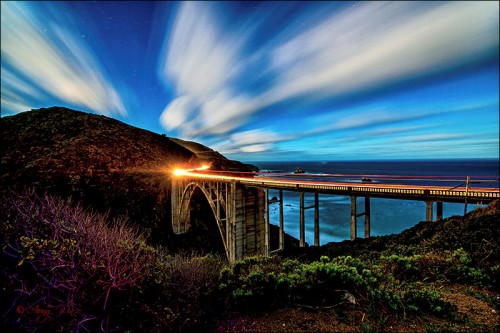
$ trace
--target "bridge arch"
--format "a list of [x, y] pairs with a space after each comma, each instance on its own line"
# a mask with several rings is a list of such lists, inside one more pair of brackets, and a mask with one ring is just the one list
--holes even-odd
[[230, 262], [249, 256], [268, 254], [269, 232], [268, 224], [264, 217], [264, 191], [260, 188], [243, 186], [235, 181], [228, 182], [189, 178], [185, 177], [173, 177], [172, 182], [172, 195], [171, 199], [172, 213], [172, 226], [175, 234], [184, 234], [190, 230], [192, 221], [191, 204], [203, 197], [208, 202], [211, 212], [215, 219], [218, 231], [222, 239], [223, 247]]
[[189, 182], [184, 188], [180, 197], [180, 201], [178, 207], [178, 230], [173, 231], [179, 234], [187, 232], [191, 227], [191, 211], [190, 207], [193, 201], [192, 199], [197, 190], [201, 192], [207, 200], [212, 212], [218, 228], [226, 256], [229, 258], [229, 248], [226, 235], [226, 207], [222, 193], [218, 188], [213, 188], [209, 185], [195, 182]]

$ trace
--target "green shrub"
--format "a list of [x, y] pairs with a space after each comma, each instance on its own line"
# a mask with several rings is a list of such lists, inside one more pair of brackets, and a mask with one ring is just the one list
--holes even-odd
[[494, 286], [494, 279], [483, 270], [472, 266], [472, 259], [470, 258], [468, 253], [461, 248], [453, 251], [445, 251], [446, 259], [447, 263], [449, 263], [450, 267], [445, 273], [446, 277], [455, 281], [463, 283], [467, 283], [487, 288]]
[[302, 265], [291, 274], [287, 275], [287, 293], [290, 301], [324, 305], [324, 304], [334, 302], [340, 302], [343, 296], [347, 292], [356, 295], [365, 294], [367, 289], [368, 283], [355, 267], [346, 264], [344, 258], [328, 262], [314, 262]]
[[407, 256], [401, 256], [393, 254], [389, 256], [382, 256], [381, 261], [384, 266], [384, 270], [392, 274], [396, 280], [408, 280], [413, 281], [417, 280], [421, 278], [421, 273], [417, 262], [421, 259], [421, 255]]
[[433, 281], [442, 280], [447, 280], [460, 283], [468, 283], [483, 287], [493, 287], [495, 279], [483, 270], [472, 266], [472, 261], [467, 252], [460, 248], [452, 251], [447, 250], [442, 252], [435, 251], [426, 253], [420, 255], [406, 256], [393, 255], [380, 257], [380, 263], [384, 272], [392, 275], [396, 280], [413, 282], [419, 280]]
[[452, 319], [456, 318], [457, 307], [448, 301], [441, 298], [439, 292], [435, 290], [421, 289], [409, 289], [404, 295], [404, 301], [408, 312], [416, 314], [422, 312], [432, 314], [441, 317]]
[[381, 284], [382, 279], [377, 266], [370, 267], [361, 260], [348, 256], [331, 259], [325, 256], [319, 260], [308, 264], [289, 259], [279, 262], [275, 258], [257, 257], [244, 259], [222, 270], [219, 280], [219, 289], [229, 297], [230, 305], [240, 308], [256, 310], [264, 310], [273, 305], [290, 303], [297, 304], [309, 304], [317, 306], [328, 306], [348, 302], [385, 302], [387, 307], [397, 308], [400, 300], [393, 292]]
[[277, 296], [278, 284], [283, 289], [283, 281], [279, 281], [278, 274], [281, 268], [279, 265], [279, 259], [275, 257], [250, 257], [234, 263], [229, 267], [226, 267], [221, 270], [219, 280], [219, 289], [230, 297], [228, 300], [231, 305], [248, 310], [264, 310], [270, 306], [280, 298]]

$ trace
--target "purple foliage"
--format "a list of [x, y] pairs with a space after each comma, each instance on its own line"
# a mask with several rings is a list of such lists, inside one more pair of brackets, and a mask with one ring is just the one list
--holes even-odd
[[76, 331], [87, 331], [99, 322], [104, 331], [109, 320], [109, 307], [115, 291], [122, 293], [139, 285], [148, 277], [157, 251], [146, 245], [144, 236], [127, 226], [126, 217], [108, 222], [107, 216], [86, 210], [80, 206], [49, 195], [38, 196], [32, 190], [21, 194], [9, 193], [3, 196], [0, 204], [1, 208], [2, 256], [8, 260], [10, 264], [3, 267], [2, 274], [9, 288], [7, 311], [2, 314], [2, 322], [10, 318], [24, 329], [33, 330], [51, 325], [60, 329]]

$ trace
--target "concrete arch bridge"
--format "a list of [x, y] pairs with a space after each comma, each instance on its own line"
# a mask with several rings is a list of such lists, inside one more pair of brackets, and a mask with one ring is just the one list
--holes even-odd
[[[476, 187], [472, 189], [469, 185], [469, 177], [467, 177], [466, 186], [461, 187], [387, 184], [381, 183], [357, 183], [302, 180], [296, 177], [292, 180], [267, 177], [242, 176], [234, 173], [215, 173], [194, 170], [172, 177], [172, 225], [175, 234], [185, 234], [191, 227], [191, 218], [193, 195], [196, 191], [201, 191], [208, 202], [218, 227], [226, 255], [230, 262], [254, 255], [266, 255], [270, 254], [269, 197], [268, 190], [279, 190], [279, 198], [275, 199], [279, 204], [279, 250], [284, 250], [283, 191], [295, 191], [300, 193], [300, 246], [305, 246], [305, 231], [304, 210], [314, 207], [314, 245], [319, 246], [320, 232], [318, 194], [340, 195], [351, 197], [351, 212], [350, 235], [352, 240], [357, 237], [357, 219], [364, 216], [364, 238], [370, 238], [370, 197], [382, 198], [425, 201], [426, 205], [426, 221], [432, 221], [434, 217], [434, 203], [436, 203], [436, 220], [442, 219], [443, 209], [443, 202], [464, 203], [466, 211], [467, 203], [488, 203], [500, 197], [499, 188]], [[304, 207], [304, 196], [305, 192], [314, 193], [314, 206]], [[356, 204], [358, 196], [364, 198], [364, 212], [358, 212]]]

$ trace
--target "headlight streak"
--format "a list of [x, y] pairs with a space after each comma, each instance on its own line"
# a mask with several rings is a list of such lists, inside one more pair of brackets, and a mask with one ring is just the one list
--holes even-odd
[[191, 172], [195, 171], [199, 171], [206, 170], [210, 168], [210, 165], [202, 165], [202, 166], [198, 168], [188, 169], [175, 169], [173, 172], [174, 175], [177, 176], [185, 175]]
[[[228, 175], [224, 175], [211, 173], [197, 173], [196, 171], [206, 170], [207, 168], [205, 166], [198, 168], [185, 170], [179, 169], [174, 170], [174, 175], [179, 176], [184, 176], [214, 180], [242, 182], [265, 186], [275, 184], [291, 184], [309, 186], [309, 185], [328, 186], [344, 186], [360, 188], [372, 187], [393, 189], [402, 188], [406, 188], [426, 190], [449, 190], [449, 186], [414, 185], [406, 184], [386, 184], [378, 182], [374, 183], [359, 183], [347, 181], [317, 181], [307, 180], [279, 179], [277, 180], [264, 177], [253, 178], [261, 174], [266, 174], [281, 175], [298, 177], [302, 176], [288, 173], [248, 172], [234, 172], [239, 174], [248, 173], [250, 177], [244, 177]], [[396, 179], [397, 176], [384, 175], [385, 180], [423, 180], [442, 181], [446, 182], [453, 181], [462, 181], [463, 179], [437, 179], [433, 176], [402, 176]], [[469, 188], [469, 191], [477, 191], [498, 192], [498, 187], [494, 188], [479, 188]], [[341, 174], [335, 174], [335, 176], [348, 176], [365, 177], [365, 175]], [[316, 176], [333, 176], [328, 174], [309, 174], [301, 177]], [[474, 183], [485, 182], [495, 182], [495, 180], [489, 180], [483, 179], [481, 180], [474, 180]], [[465, 187], [456, 187], [456, 190], [465, 190]], [[223, 171], [214, 171], [222, 173]], [[496, 176], [490, 178], [497, 178]]]

